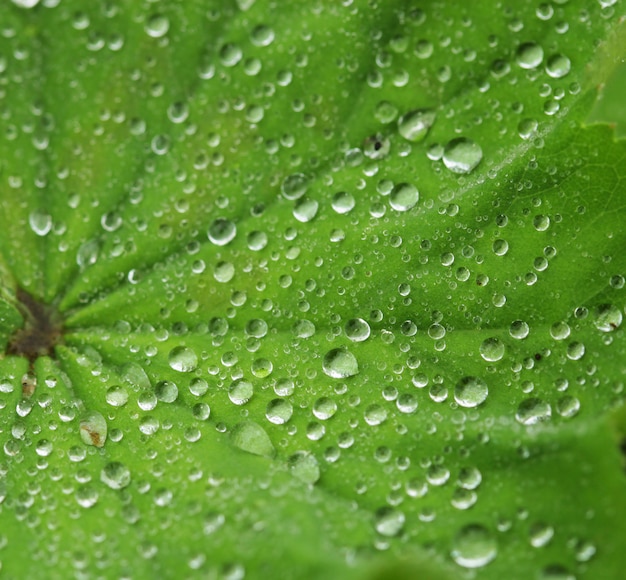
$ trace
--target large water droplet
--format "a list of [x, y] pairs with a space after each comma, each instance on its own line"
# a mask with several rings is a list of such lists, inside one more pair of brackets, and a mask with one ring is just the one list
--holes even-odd
[[289, 457], [288, 464], [290, 472], [299, 480], [311, 485], [317, 482], [320, 477], [320, 470], [318, 462], [316, 458], [308, 452], [304, 451], [299, 451]]
[[476, 568], [484, 566], [493, 561], [497, 554], [497, 544], [495, 539], [491, 533], [483, 526], [478, 524], [470, 524], [461, 529], [457, 534], [453, 540], [451, 555], [455, 562], [461, 566], [467, 568]]
[[380, 534], [387, 537], [392, 537], [397, 535], [401, 532], [405, 522], [405, 516], [403, 512], [391, 507], [386, 506], [377, 510], [375, 514], [375, 529]]
[[232, 444], [238, 448], [249, 453], [270, 458], [275, 455], [275, 449], [266, 431], [259, 425], [252, 421], [244, 421], [234, 426], [231, 432], [230, 436]]
[[323, 369], [326, 375], [333, 378], [347, 378], [358, 374], [359, 370], [358, 362], [353, 354], [344, 348], [336, 348], [327, 352], [323, 359]]
[[198, 362], [198, 358], [195, 352], [190, 348], [183, 346], [177, 346], [171, 350], [168, 356], [168, 363], [171, 368], [179, 372], [192, 372], [197, 368]]
[[253, 385], [249, 382], [244, 380], [237, 380], [230, 385], [228, 395], [231, 402], [237, 405], [243, 405], [247, 403], [254, 393]]
[[518, 422], [525, 425], [533, 425], [551, 418], [551, 408], [550, 404], [538, 398], [532, 397], [521, 402], [518, 407], [515, 417]]
[[119, 462], [110, 462], [105, 465], [101, 472], [100, 480], [112, 489], [118, 490], [128, 486], [131, 480], [131, 472], [125, 465]]
[[159, 38], [164, 36], [168, 32], [170, 24], [168, 18], [164, 16], [159, 14], [155, 14], [148, 18], [145, 24], [145, 30], [148, 35], [153, 38]]
[[595, 315], [594, 324], [596, 328], [604, 332], [611, 332], [617, 329], [621, 324], [623, 319], [621, 310], [613, 305], [609, 304], [604, 304], [596, 307], [594, 314]]
[[475, 377], [469, 376], [461, 379], [457, 384], [455, 388], [454, 397], [456, 402], [463, 407], [470, 408], [476, 407], [481, 404], [487, 399], [488, 393], [488, 386], [482, 379]]
[[95, 411], [85, 413], [80, 421], [80, 435], [83, 442], [88, 445], [99, 447], [103, 447], [107, 436], [107, 423], [103, 415]]
[[237, 229], [235, 224], [231, 221], [224, 218], [218, 218], [210, 225], [208, 232], [208, 239], [214, 244], [218, 246], [223, 246], [229, 243], [235, 238]]
[[519, 66], [524, 69], [533, 69], [540, 65], [543, 60], [544, 54], [543, 48], [535, 43], [530, 42], [521, 44], [519, 47], [516, 54], [516, 61]]
[[289, 421], [293, 413], [293, 407], [291, 403], [283, 399], [273, 399], [268, 404], [266, 408], [266, 417], [271, 423], [279, 425]]
[[400, 134], [406, 139], [413, 142], [419, 142], [424, 140], [436, 119], [436, 114], [434, 110], [430, 109], [418, 109], [409, 112], [402, 116], [398, 121], [398, 129]]
[[505, 350], [505, 345], [498, 338], [490, 337], [482, 342], [479, 349], [481, 357], [488, 362], [497, 362], [503, 358]]
[[360, 342], [369, 338], [371, 332], [369, 324], [361, 318], [353, 318], [346, 323], [344, 328], [347, 338], [355, 342]]
[[419, 199], [419, 191], [414, 185], [407, 183], [400, 183], [395, 185], [390, 194], [389, 201], [392, 208], [397, 211], [403, 212], [412, 209], [417, 203]]
[[465, 174], [469, 173], [481, 162], [483, 154], [481, 147], [473, 141], [462, 137], [451, 140], [446, 146], [444, 150], [443, 159], [444, 164], [450, 171], [460, 174]]
[[303, 196], [307, 192], [308, 181], [305, 175], [301, 173], [296, 173], [286, 177], [283, 182], [281, 187], [281, 191], [284, 197], [289, 200], [295, 200]]

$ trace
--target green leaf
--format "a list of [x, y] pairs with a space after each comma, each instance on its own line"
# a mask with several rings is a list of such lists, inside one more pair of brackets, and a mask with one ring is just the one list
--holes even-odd
[[0, 363], [0, 562], [7, 578], [127, 577], [278, 578], [620, 578], [625, 564], [626, 488], [619, 445], [624, 436], [624, 331], [626, 147], [606, 125], [587, 125], [587, 120], [611, 120], [595, 99], [624, 53], [623, 6], [610, 0], [500, 3], [290, 2], [253, 1], [84, 4], [75, 0], [16, 0], [4, 8], [0, 46], [0, 336], [5, 354]]

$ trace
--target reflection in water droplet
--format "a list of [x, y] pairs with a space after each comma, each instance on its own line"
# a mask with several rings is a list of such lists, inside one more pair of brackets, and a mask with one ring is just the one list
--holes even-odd
[[273, 399], [268, 404], [266, 408], [266, 417], [271, 423], [279, 425], [283, 424], [289, 421], [293, 413], [293, 405], [284, 399]]
[[117, 489], [122, 489], [130, 484], [131, 478], [131, 472], [125, 465], [119, 462], [110, 462], [105, 465], [101, 472], [100, 480], [112, 489], [119, 490]]
[[565, 56], [560, 54], [556, 54], [549, 58], [546, 64], [546, 71], [549, 76], [553, 78], [561, 78], [567, 75], [570, 71], [571, 67], [571, 63], [569, 59]]
[[615, 306], [610, 304], [604, 304], [597, 307], [594, 312], [595, 319], [594, 320], [594, 324], [597, 329], [606, 332], [611, 332], [617, 329], [622, 323], [623, 318], [621, 310]]
[[230, 438], [233, 445], [238, 448], [249, 453], [270, 458], [275, 455], [275, 449], [266, 431], [254, 421], [245, 421], [235, 425], [230, 434]]
[[548, 544], [554, 535], [554, 529], [550, 526], [542, 522], [537, 522], [530, 527], [529, 535], [529, 539], [532, 546], [537, 548], [542, 547]]
[[168, 32], [170, 24], [168, 18], [160, 14], [156, 14], [149, 17], [146, 22], [145, 26], [145, 30], [148, 35], [153, 38], [159, 38], [164, 36]]
[[299, 451], [288, 458], [288, 467], [293, 476], [304, 483], [312, 485], [318, 481], [320, 477], [320, 470], [318, 462], [316, 458], [308, 452], [304, 451]]
[[491, 362], [495, 362], [500, 360], [503, 358], [505, 351], [505, 345], [498, 338], [490, 337], [483, 341], [479, 349], [481, 357], [486, 361]]
[[405, 522], [405, 516], [403, 512], [391, 507], [386, 506], [377, 510], [375, 514], [374, 524], [377, 532], [382, 535], [388, 537], [396, 536], [401, 532]]
[[400, 183], [395, 185], [390, 194], [389, 201], [392, 208], [397, 211], [403, 212], [412, 209], [417, 203], [419, 199], [419, 193], [417, 189], [414, 185], [407, 183]]
[[527, 337], [530, 331], [529, 325], [525, 321], [517, 320], [512, 322], [509, 329], [509, 333], [512, 338], [516, 339], [521, 340]]
[[480, 146], [474, 142], [466, 138], [457, 138], [450, 141], [445, 147], [443, 157], [444, 164], [450, 171], [460, 174], [465, 174], [469, 173], [479, 164], [482, 159], [483, 154]]
[[456, 402], [463, 407], [470, 408], [476, 407], [481, 404], [487, 399], [488, 393], [488, 386], [482, 379], [475, 377], [469, 376], [461, 379], [457, 384], [455, 388], [454, 397]]
[[351, 341], [360, 342], [369, 338], [371, 330], [369, 324], [361, 318], [355, 318], [349, 320], [345, 325], [344, 329], [346, 335]]
[[244, 380], [237, 380], [230, 385], [228, 395], [231, 402], [237, 405], [243, 405], [247, 403], [254, 393], [253, 385], [249, 382]]
[[516, 54], [516, 61], [519, 66], [524, 69], [533, 69], [540, 65], [543, 60], [544, 54], [543, 48], [536, 43], [528, 42], [520, 45]]
[[358, 362], [353, 354], [344, 348], [336, 348], [327, 352], [323, 360], [323, 369], [326, 375], [332, 378], [347, 378], [358, 374], [359, 370]]
[[197, 368], [198, 362], [198, 358], [195, 352], [190, 348], [182, 346], [175, 347], [169, 352], [168, 359], [169, 366], [174, 370], [180, 372], [192, 372]]
[[400, 134], [406, 139], [412, 142], [419, 142], [425, 139], [425, 138], [436, 119], [436, 114], [434, 110], [430, 109], [419, 109], [408, 112], [398, 120], [398, 129]]
[[216, 219], [210, 226], [207, 234], [210, 241], [217, 246], [223, 246], [229, 243], [235, 238], [237, 229], [235, 224], [231, 221], [223, 218]]
[[467, 568], [476, 568], [484, 566], [493, 561], [497, 554], [497, 545], [496, 540], [493, 536], [484, 526], [477, 524], [470, 524], [461, 529], [453, 539], [451, 555], [455, 562], [461, 566]]
[[538, 398], [533, 397], [525, 400], [519, 404], [515, 417], [518, 422], [525, 425], [532, 425], [551, 419], [551, 408], [550, 404]]

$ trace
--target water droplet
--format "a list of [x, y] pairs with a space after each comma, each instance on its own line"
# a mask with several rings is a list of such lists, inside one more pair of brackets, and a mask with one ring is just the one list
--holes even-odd
[[156, 14], [149, 17], [146, 22], [145, 26], [145, 30], [148, 35], [153, 38], [161, 38], [168, 32], [170, 24], [168, 18], [160, 14]]
[[327, 420], [334, 416], [337, 410], [337, 403], [329, 397], [321, 397], [315, 401], [312, 411], [315, 417], [320, 420]]
[[455, 562], [459, 565], [466, 568], [476, 568], [484, 566], [493, 561], [497, 554], [497, 544], [495, 539], [491, 533], [483, 526], [478, 524], [471, 524], [462, 528], [453, 539], [451, 555]]
[[551, 416], [551, 408], [550, 404], [538, 398], [533, 397], [525, 400], [519, 404], [515, 417], [518, 422], [525, 425], [534, 425], [542, 421], [550, 420]]
[[398, 129], [400, 134], [406, 139], [412, 142], [419, 142], [424, 140], [436, 119], [436, 112], [431, 109], [419, 109], [408, 112], [398, 120]]
[[316, 217], [319, 207], [319, 202], [312, 199], [301, 199], [297, 201], [293, 210], [293, 215], [299, 222], [304, 223], [310, 222]]
[[131, 472], [125, 465], [119, 462], [110, 462], [105, 465], [101, 472], [100, 478], [102, 482], [112, 489], [118, 490], [124, 488], [130, 484], [131, 478]]
[[354, 355], [345, 348], [336, 348], [327, 352], [323, 359], [323, 369], [326, 375], [332, 378], [347, 378], [355, 375], [359, 373], [359, 368], [358, 363]]
[[127, 391], [124, 387], [117, 385], [110, 387], [107, 391], [105, 396], [107, 403], [114, 407], [119, 407], [123, 406], [127, 403], [129, 395]]
[[304, 451], [299, 451], [288, 458], [288, 467], [293, 476], [304, 483], [311, 485], [315, 484], [319, 479], [321, 474], [317, 459], [311, 453]]
[[510, 324], [509, 332], [510, 336], [515, 339], [521, 340], [527, 337], [530, 331], [529, 325], [525, 321], [517, 320]]
[[237, 230], [235, 223], [224, 218], [215, 219], [210, 226], [207, 234], [210, 241], [217, 246], [223, 246], [229, 243], [235, 238]]
[[484, 340], [481, 344], [479, 349], [481, 357], [488, 362], [497, 362], [503, 358], [505, 351], [505, 344], [497, 338], [491, 337]]
[[92, 445], [98, 447], [103, 447], [107, 436], [107, 424], [103, 415], [95, 411], [85, 413], [80, 421], [80, 435], [83, 442], [88, 445]]
[[557, 322], [552, 325], [550, 329], [550, 334], [554, 340], [563, 340], [567, 339], [570, 335], [570, 328], [568, 324], [564, 322]]
[[573, 342], [568, 345], [566, 353], [567, 358], [571, 360], [580, 360], [584, 356], [585, 352], [585, 347], [583, 343], [577, 342]]
[[155, 395], [158, 400], [164, 403], [173, 403], [177, 399], [178, 395], [178, 388], [176, 384], [170, 381], [164, 381], [159, 381], [155, 386]]
[[412, 209], [417, 203], [419, 199], [419, 193], [417, 189], [414, 185], [407, 183], [400, 183], [395, 185], [390, 194], [389, 201], [392, 208], [397, 211], [403, 212]]
[[553, 78], [561, 78], [565, 76], [569, 73], [571, 68], [571, 64], [570, 60], [566, 56], [559, 54], [555, 54], [549, 58], [546, 64], [546, 71], [549, 76]]
[[388, 413], [386, 409], [380, 405], [376, 404], [372, 404], [367, 407], [364, 413], [364, 418], [367, 424], [371, 426], [376, 426], [381, 424], [386, 421]]
[[570, 396], [564, 396], [558, 400], [556, 407], [558, 414], [565, 418], [569, 418], [575, 416], [579, 412], [580, 408], [580, 402], [577, 398]]
[[228, 395], [231, 402], [237, 405], [243, 405], [247, 403], [253, 395], [254, 391], [253, 386], [250, 382], [243, 380], [237, 380], [230, 385]]
[[488, 394], [488, 386], [482, 379], [475, 377], [469, 376], [461, 379], [457, 384], [455, 388], [454, 397], [456, 402], [463, 407], [470, 408], [476, 407], [483, 403], [487, 398]]
[[281, 187], [281, 191], [284, 197], [289, 200], [295, 200], [300, 198], [306, 193], [308, 185], [308, 181], [305, 175], [301, 173], [296, 173], [286, 177], [283, 182]]
[[331, 204], [334, 211], [339, 214], [345, 214], [350, 212], [355, 206], [355, 200], [353, 196], [346, 192], [343, 191], [336, 193], [333, 197]]
[[197, 368], [198, 362], [198, 358], [195, 352], [191, 349], [184, 346], [176, 346], [169, 352], [168, 359], [169, 366], [174, 370], [180, 372], [192, 372]]
[[611, 332], [617, 329], [621, 325], [623, 317], [622, 316], [622, 312], [616, 306], [609, 304], [604, 304], [597, 307], [594, 312], [595, 319], [594, 320], [594, 324], [597, 329], [606, 332]]
[[482, 481], [482, 475], [480, 471], [475, 467], [468, 467], [462, 469], [459, 474], [458, 479], [458, 485], [463, 488], [469, 490], [473, 490], [477, 488]]
[[345, 325], [344, 329], [346, 335], [351, 341], [360, 342], [369, 338], [371, 332], [369, 324], [361, 318], [355, 318], [349, 320]]
[[252, 421], [245, 421], [235, 425], [230, 434], [230, 438], [233, 445], [242, 450], [252, 454], [270, 458], [275, 455], [275, 449], [266, 431], [259, 425]]
[[377, 510], [375, 514], [374, 523], [376, 531], [383, 536], [390, 537], [396, 536], [401, 532], [405, 522], [405, 516], [403, 512], [391, 507], [386, 506]]
[[530, 527], [529, 535], [529, 539], [532, 546], [538, 548], [547, 545], [554, 536], [554, 529], [550, 526], [542, 522], [537, 522]]
[[443, 157], [444, 164], [452, 173], [465, 174], [469, 173], [481, 162], [483, 154], [481, 147], [474, 142], [466, 138], [460, 138], [452, 139], [445, 147]]
[[235, 274], [235, 268], [233, 264], [225, 261], [221, 261], [216, 264], [214, 271], [214, 277], [216, 281], [222, 283], [226, 283], [232, 280]]
[[272, 424], [280, 425], [289, 421], [293, 413], [293, 405], [284, 399], [273, 399], [268, 404], [266, 408], [266, 417]]
[[52, 219], [50, 215], [46, 213], [41, 210], [34, 210], [29, 216], [29, 224], [33, 232], [38, 236], [42, 237], [47, 235], [51, 231], [52, 227]]
[[519, 66], [524, 69], [531, 69], [535, 68], [541, 64], [543, 60], [544, 54], [543, 48], [536, 43], [528, 42], [520, 45], [516, 54], [516, 61]]

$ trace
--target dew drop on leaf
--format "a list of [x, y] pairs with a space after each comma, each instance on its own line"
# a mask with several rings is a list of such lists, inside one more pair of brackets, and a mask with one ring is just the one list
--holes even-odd
[[404, 114], [398, 121], [398, 132], [407, 140], [413, 142], [419, 142], [424, 140], [436, 119], [436, 112], [431, 109], [417, 109]]
[[124, 406], [127, 402], [129, 397], [127, 390], [123, 387], [119, 385], [115, 385], [108, 388], [106, 394], [106, 400], [108, 404], [114, 407], [120, 407]]
[[323, 359], [323, 369], [326, 375], [332, 378], [347, 378], [358, 374], [359, 370], [358, 362], [353, 354], [344, 348], [336, 348], [327, 352]]
[[208, 230], [208, 239], [214, 244], [218, 246], [223, 246], [229, 243], [235, 238], [237, 229], [235, 224], [231, 221], [223, 218], [218, 218], [212, 222]]
[[617, 329], [621, 325], [623, 317], [620, 309], [613, 305], [609, 304], [604, 304], [597, 307], [594, 312], [594, 324], [597, 329], [603, 332], [611, 332]]
[[453, 539], [451, 555], [455, 562], [459, 565], [466, 568], [478, 568], [486, 565], [493, 561], [497, 555], [497, 543], [495, 538], [489, 530], [480, 524], [471, 524], [462, 528]]
[[125, 488], [130, 484], [131, 478], [131, 473], [128, 467], [119, 462], [108, 462], [103, 468], [100, 475], [100, 480], [112, 489], [117, 490]]
[[481, 357], [488, 362], [497, 362], [503, 358], [505, 351], [505, 344], [497, 338], [492, 337], [484, 340], [481, 344], [479, 349]]
[[469, 173], [479, 164], [482, 159], [483, 155], [481, 147], [473, 141], [466, 138], [460, 137], [450, 141], [445, 147], [442, 159], [446, 168], [454, 173], [463, 174]]
[[487, 399], [488, 393], [488, 385], [481, 379], [473, 376], [469, 376], [461, 379], [455, 387], [454, 396], [455, 400], [460, 406], [468, 408], [476, 407], [481, 404]]
[[305, 175], [301, 173], [296, 173], [290, 175], [285, 178], [281, 186], [281, 191], [284, 197], [289, 200], [295, 200], [300, 198], [306, 193], [308, 186], [308, 181]]
[[520, 45], [516, 53], [516, 61], [519, 66], [524, 69], [531, 69], [535, 68], [541, 64], [543, 60], [544, 54], [543, 48], [539, 44], [528, 42]]
[[288, 467], [293, 476], [304, 483], [311, 485], [315, 484], [319, 479], [321, 474], [319, 464], [315, 456], [308, 452], [304, 451], [299, 451], [289, 457], [288, 462]]
[[159, 381], [155, 386], [155, 395], [158, 401], [165, 403], [173, 403], [178, 397], [178, 387], [174, 382], [165, 380], [163, 381]]
[[571, 68], [571, 64], [570, 60], [566, 56], [559, 54], [555, 54], [549, 58], [546, 64], [546, 71], [549, 76], [553, 78], [561, 78], [565, 76], [569, 73]]
[[292, 416], [293, 412], [293, 407], [291, 403], [283, 399], [273, 399], [267, 404], [265, 416], [272, 423], [278, 425], [284, 424], [288, 422]]
[[389, 202], [392, 208], [397, 211], [404, 212], [413, 208], [417, 203], [419, 199], [419, 194], [418, 190], [414, 185], [407, 183], [400, 183], [395, 185], [390, 194], [389, 198]]
[[386, 506], [377, 510], [375, 514], [374, 523], [375, 528], [378, 533], [384, 536], [389, 537], [397, 536], [401, 532], [405, 522], [405, 516], [403, 512], [391, 507]]
[[160, 38], [164, 36], [168, 32], [170, 24], [168, 18], [163, 15], [159, 14], [154, 14], [147, 19], [145, 25], [145, 30], [148, 35], [153, 38]]
[[254, 392], [253, 385], [249, 382], [245, 380], [236, 380], [229, 386], [228, 396], [231, 402], [237, 405], [243, 405], [247, 403], [253, 395]]
[[235, 447], [252, 454], [270, 458], [275, 455], [275, 449], [266, 431], [254, 421], [244, 421], [235, 425], [230, 434], [230, 440]]
[[47, 235], [51, 231], [52, 227], [52, 219], [50, 215], [40, 210], [36, 210], [31, 212], [29, 216], [29, 224], [32, 231], [38, 236], [42, 237]]
[[191, 372], [197, 368], [198, 362], [198, 358], [195, 352], [190, 348], [183, 346], [176, 346], [168, 353], [168, 362], [170, 367], [174, 370], [182, 373]]
[[524, 425], [534, 425], [540, 422], [550, 420], [552, 412], [550, 404], [536, 397], [532, 397], [521, 402], [518, 407], [515, 417], [518, 422]]
[[369, 338], [371, 332], [369, 324], [363, 318], [354, 318], [347, 321], [344, 328], [347, 338], [354, 342], [360, 342]]
[[103, 415], [96, 411], [92, 411], [84, 414], [80, 421], [80, 435], [83, 442], [88, 445], [99, 447], [103, 446], [107, 437], [107, 423]]

